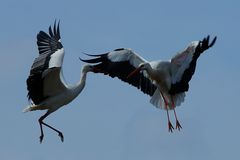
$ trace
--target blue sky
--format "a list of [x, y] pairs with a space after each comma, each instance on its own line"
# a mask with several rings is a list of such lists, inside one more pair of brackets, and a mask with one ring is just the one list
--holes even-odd
[[[0, 139], [0, 160], [53, 160], [58, 159], [67, 160], [71, 159], [98, 160], [125, 160], [194, 159], [198, 160], [207, 159], [238, 159], [240, 139], [239, 118], [240, 108], [238, 103], [240, 86], [239, 60], [240, 14], [240, 2], [236, 0], [223, 1], [209, 0], [196, 1], [192, 0], [173, 1], [151, 0], [146, 1], [128, 0], [115, 1], [106, 0], [52, 1], [9, 0], [1, 2], [0, 11], [1, 26], [0, 45], [1, 101], [0, 124], [1, 128]], [[120, 47], [131, 48], [148, 60], [169, 59], [193, 40], [199, 40], [208, 35], [219, 36], [215, 45], [200, 57], [195, 75], [190, 83], [190, 89], [184, 103], [177, 110], [178, 116], [183, 128], [180, 132], [169, 133], [167, 129], [167, 119], [166, 112], [156, 108], [149, 103], [150, 98], [129, 85], [118, 80], [101, 75], [88, 74], [86, 87], [79, 97], [70, 104], [60, 109], [47, 118], [46, 122], [61, 130], [65, 137], [65, 143], [61, 142], [56, 134], [45, 127], [45, 138], [42, 144], [39, 144], [40, 129], [37, 120], [44, 112], [40, 111], [22, 114], [22, 110], [28, 103], [27, 99], [26, 80], [32, 63], [38, 52], [36, 42], [36, 34], [41, 30], [47, 31], [49, 25], [53, 24], [55, 19], [61, 19], [61, 29], [62, 41], [66, 51], [63, 68], [65, 79], [70, 83], [75, 83], [79, 80], [81, 67], [83, 63], [78, 60], [79, 56], [83, 57], [82, 52], [97, 54], [107, 52]], [[173, 113], [170, 117], [174, 120]]]

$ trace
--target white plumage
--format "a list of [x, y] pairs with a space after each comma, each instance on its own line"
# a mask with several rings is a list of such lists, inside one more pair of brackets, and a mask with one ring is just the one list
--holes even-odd
[[179, 122], [175, 111], [175, 107], [180, 105], [184, 101], [185, 93], [189, 88], [189, 82], [191, 78], [195, 71], [196, 65], [197, 60], [201, 53], [213, 46], [216, 40], [216, 36], [209, 44], [209, 36], [200, 41], [194, 41], [189, 44], [185, 49], [174, 56], [171, 60], [167, 61], [155, 61], [149, 62], [130, 49], [126, 49], [122, 48], [104, 54], [94, 55], [87, 55], [95, 58], [86, 60], [80, 59], [85, 62], [93, 64], [98, 73], [103, 73], [112, 77], [117, 77], [123, 81], [128, 83], [136, 87], [142, 91], [142, 92], [151, 96], [151, 103], [158, 108], [161, 108], [167, 110], [169, 131], [173, 132], [172, 131], [173, 127], [170, 121], [169, 117], [168, 110], [174, 110], [174, 114], [176, 119], [176, 128], [180, 130], [181, 126]]
[[64, 140], [63, 134], [58, 130], [47, 124], [43, 121], [47, 116], [61, 107], [71, 102], [75, 98], [76, 98], [83, 89], [85, 85], [86, 77], [88, 72], [93, 70], [92, 66], [86, 65], [82, 68], [80, 81], [74, 85], [67, 85], [63, 78], [62, 71], [62, 66], [64, 55], [64, 49], [62, 44], [60, 35], [59, 22], [57, 26], [55, 21], [53, 29], [50, 25], [49, 30], [49, 34], [42, 31], [39, 32], [37, 36], [37, 41], [39, 52], [39, 56], [35, 59], [33, 64], [31, 68], [30, 74], [27, 80], [28, 97], [32, 104], [25, 109], [24, 108], [24, 112], [39, 110], [47, 110], [46, 114], [45, 114], [39, 118], [39, 123], [41, 131], [40, 142], [42, 142], [44, 136], [42, 124], [58, 133], [62, 141]]

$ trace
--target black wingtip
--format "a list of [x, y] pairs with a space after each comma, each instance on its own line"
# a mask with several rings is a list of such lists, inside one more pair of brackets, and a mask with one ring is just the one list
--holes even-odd
[[88, 56], [93, 57], [100, 57], [104, 55], [105, 54], [89, 54], [85, 52], [80, 52]]
[[207, 37], [203, 38], [203, 40], [199, 42], [201, 42], [201, 44], [202, 52], [207, 49], [211, 47], [215, 44], [217, 37], [215, 36], [213, 40], [212, 39], [211, 43], [209, 42], [210, 38], [209, 34]]
[[79, 57], [79, 60], [86, 63], [95, 63], [91, 60], [93, 59], [89, 60], [86, 60]]
[[60, 21], [59, 19], [58, 23], [56, 23], [56, 19], [55, 18], [54, 27], [54, 33], [55, 35], [59, 35], [60, 33], [59, 29]]
[[208, 36], [203, 39], [203, 42], [207, 44], [208, 44], [210, 36], [209, 34]]
[[101, 57], [93, 59], [86, 60], [82, 59], [79, 57], [80, 60], [86, 63], [98, 63], [102, 61], [102, 58]]
[[51, 25], [49, 27], [49, 34], [52, 38], [53, 37], [53, 33]]
[[56, 24], [56, 20], [55, 20], [53, 29], [54, 35], [57, 35]]
[[215, 43], [217, 39], [217, 36], [215, 36], [211, 43], [210, 42], [209, 48], [213, 46]]
[[85, 61], [84, 60], [79, 57], [80, 62], [81, 61]]
[[58, 21], [57, 30], [57, 35], [59, 36], [59, 40], [61, 38], [60, 33], [60, 26], [59, 28], [60, 24], [60, 20]]
[[55, 19], [53, 27], [50, 25], [49, 28], [49, 34], [51, 37], [56, 36], [58, 36], [56, 37], [60, 39], [60, 26], [59, 28], [60, 24], [60, 19], [57, 24], [57, 20]]

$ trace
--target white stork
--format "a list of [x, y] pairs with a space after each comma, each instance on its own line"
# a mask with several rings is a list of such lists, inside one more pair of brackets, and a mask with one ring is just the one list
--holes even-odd
[[55, 111], [61, 107], [71, 102], [75, 98], [76, 98], [83, 89], [85, 85], [86, 77], [88, 72], [93, 70], [92, 66], [86, 65], [82, 68], [80, 81], [74, 85], [68, 85], [66, 84], [62, 75], [62, 66], [64, 55], [64, 49], [62, 44], [60, 35], [59, 24], [56, 27], [56, 21], [55, 21], [53, 29], [50, 25], [49, 30], [49, 34], [45, 33], [44, 31], [40, 31], [37, 36], [37, 43], [39, 52], [39, 56], [35, 59], [30, 71], [30, 74], [27, 80], [28, 98], [32, 101], [31, 105], [24, 109], [24, 112], [39, 110], [48, 110], [45, 114], [39, 118], [39, 122], [41, 131], [40, 139], [40, 143], [42, 142], [44, 135], [42, 125], [44, 125], [49, 128], [57, 132], [63, 142], [64, 138], [62, 132], [47, 124], [43, 121], [47, 116]]
[[95, 71], [98, 73], [103, 73], [112, 77], [117, 77], [123, 81], [128, 83], [136, 87], [142, 91], [142, 92], [151, 96], [150, 102], [158, 108], [161, 108], [167, 110], [168, 126], [170, 133], [174, 129], [170, 121], [168, 110], [174, 110], [174, 113], [176, 121], [176, 129], [180, 130], [182, 128], [179, 122], [175, 111], [175, 107], [180, 105], [184, 101], [185, 93], [189, 88], [189, 82], [191, 78], [195, 71], [196, 65], [197, 60], [201, 53], [213, 46], [216, 40], [216, 36], [209, 44], [209, 35], [201, 41], [196, 41], [192, 42], [182, 51], [174, 56], [171, 60], [167, 61], [155, 61], [149, 62], [137, 54], [133, 51], [129, 49], [120, 48], [108, 53], [96, 55], [87, 55], [96, 58], [85, 60], [81, 59], [82, 61], [87, 63], [94, 64]]

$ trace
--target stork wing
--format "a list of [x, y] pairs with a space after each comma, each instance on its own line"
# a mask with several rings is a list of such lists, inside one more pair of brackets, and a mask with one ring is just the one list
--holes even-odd
[[33, 64], [31, 68], [30, 74], [27, 80], [28, 96], [36, 105], [45, 99], [50, 96], [53, 96], [66, 89], [65, 84], [62, 80], [60, 75], [61, 73], [61, 69], [64, 56], [64, 50], [61, 41], [59, 26], [59, 22], [57, 26], [55, 21], [53, 29], [50, 25], [49, 30], [49, 34], [46, 33], [42, 31], [39, 32], [37, 36], [37, 43], [39, 52], [39, 56], [35, 59]]
[[192, 42], [188, 45], [186, 49], [174, 56], [171, 60], [172, 68], [171, 73], [172, 71], [172, 84], [169, 93], [174, 94], [180, 93], [186, 91], [188, 91], [189, 86], [188, 83], [191, 79], [195, 71], [196, 65], [197, 60], [201, 53], [202, 53], [209, 48], [213, 46], [215, 42], [217, 37], [214, 37], [214, 38], [210, 44], [209, 40], [209, 36], [208, 36], [201, 41], [196, 41]]
[[136, 87], [142, 91], [142, 92], [151, 96], [152, 96], [154, 92], [156, 89], [156, 87], [152, 82], [147, 76], [147, 75], [141, 72], [129, 78], [127, 78], [128, 75], [137, 68], [138, 68], [140, 64], [146, 62], [143, 58], [138, 55], [131, 50], [130, 49], [126, 49], [120, 48], [108, 53], [97, 55], [88, 55], [94, 57], [96, 57], [95, 58], [87, 60], [80, 59], [84, 62], [94, 64], [95, 72], [102, 73], [111, 76], [112, 78], [117, 77], [121, 80], [130, 84]]

